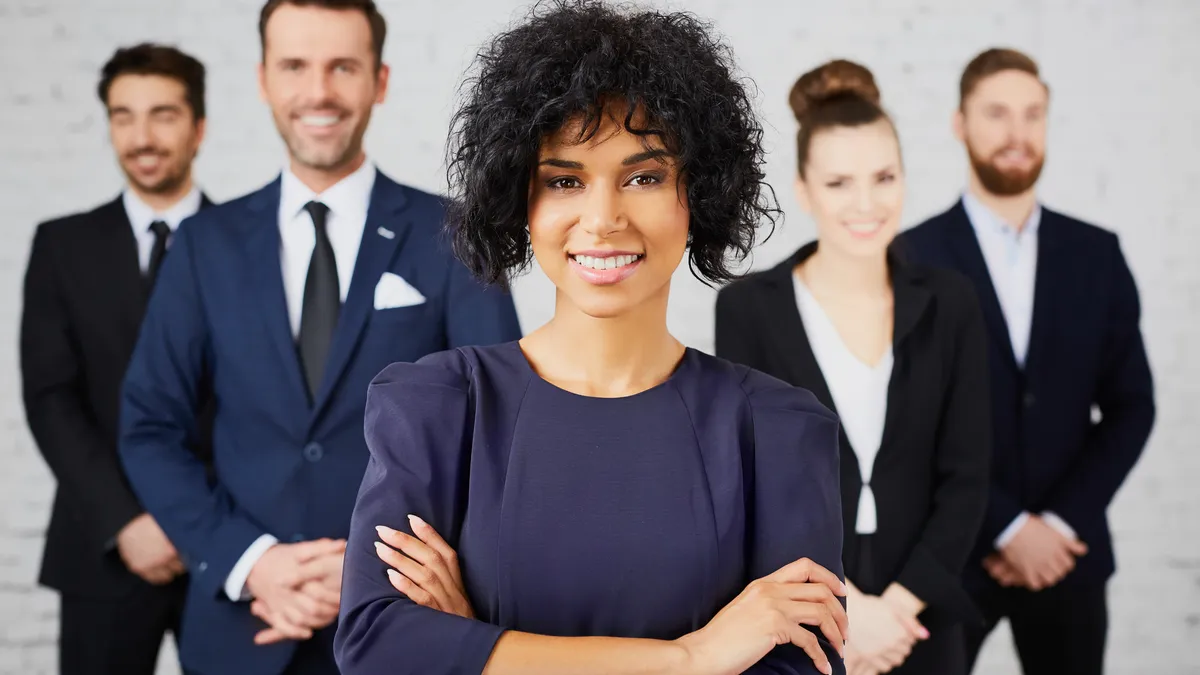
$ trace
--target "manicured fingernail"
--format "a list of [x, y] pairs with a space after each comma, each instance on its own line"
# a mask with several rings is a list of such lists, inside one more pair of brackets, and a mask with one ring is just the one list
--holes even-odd
[[393, 583], [402, 583], [403, 577], [396, 570], [392, 569], [388, 569], [387, 574]]
[[380, 535], [385, 537], [390, 536], [395, 534], [395, 531], [390, 528], [381, 525], [375, 528]]
[[408, 517], [410, 523], [414, 529], [429, 527], [423, 520], [418, 517], [414, 515], [410, 514]]
[[832, 666], [827, 662], [822, 664], [821, 668], [821, 672], [827, 675], [832, 675]]
[[922, 628], [920, 632], [921, 635], [923, 639], [927, 639], [930, 635], [927, 629], [923, 628]]
[[843, 595], [848, 593], [848, 586], [843, 582], [840, 587], [840, 591]]
[[375, 546], [377, 553], [381, 555], [385, 553], [388, 549], [383, 543], [379, 542], [375, 542]]

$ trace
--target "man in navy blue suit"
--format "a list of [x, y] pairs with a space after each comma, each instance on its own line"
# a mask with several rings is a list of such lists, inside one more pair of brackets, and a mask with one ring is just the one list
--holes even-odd
[[994, 421], [993, 468], [987, 517], [964, 581], [987, 620], [967, 637], [971, 660], [998, 619], [1008, 617], [1025, 674], [1098, 675], [1102, 672], [1107, 626], [1106, 585], [1115, 568], [1106, 509], [1143, 450], [1154, 420], [1153, 384], [1139, 327], [1140, 299], [1115, 234], [1041, 206], [1034, 190], [1044, 160], [1048, 91], [1032, 58], [1013, 50], [991, 49], [974, 58], [963, 72], [954, 129], [968, 151], [971, 167], [968, 191], [951, 209], [906, 232], [901, 245], [917, 260], [957, 269], [972, 279], [988, 323]]
[[[269, 0], [261, 12], [260, 87], [287, 148], [290, 162], [279, 178], [261, 190], [206, 211], [181, 225], [160, 274], [124, 385], [120, 454], [136, 493], [177, 548], [192, 577], [181, 631], [180, 654], [185, 671], [198, 675], [336, 674], [331, 645], [340, 597], [342, 549], [368, 456], [362, 430], [367, 385], [385, 366], [456, 346], [502, 342], [521, 337], [515, 310], [508, 294], [479, 285], [451, 255], [440, 235], [444, 206], [439, 198], [390, 181], [364, 156], [362, 141], [373, 106], [385, 98], [389, 70], [382, 63], [385, 21], [370, 0]], [[212, 478], [184, 444], [197, 422], [193, 409], [199, 392], [211, 390], [215, 400]]]

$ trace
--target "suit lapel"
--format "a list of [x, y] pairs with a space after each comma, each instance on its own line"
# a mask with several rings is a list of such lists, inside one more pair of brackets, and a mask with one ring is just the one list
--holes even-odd
[[396, 216], [404, 207], [407, 200], [401, 187], [377, 171], [366, 221], [346, 299], [341, 310], [320, 387], [314, 400], [313, 419], [317, 417], [325, 406], [351, 359], [374, 306], [374, 289], [409, 231], [409, 223]]
[[257, 307], [256, 315], [261, 319], [269, 341], [280, 360], [289, 390], [296, 396], [295, 404], [301, 408], [308, 408], [306, 391], [289, 319], [281, 265], [281, 242], [278, 221], [280, 194], [280, 179], [276, 180], [251, 197], [247, 206], [245, 227], [249, 230], [246, 252], [246, 261], [249, 279], [247, 292]]
[[776, 343], [772, 352], [783, 356], [791, 381], [810, 390], [820, 402], [836, 412], [830, 391], [814, 354], [797, 305], [793, 275], [794, 267], [810, 256], [816, 249], [816, 243], [810, 243], [779, 265], [764, 275], [762, 296], [769, 316], [777, 321], [777, 329], [767, 332]]
[[932, 296], [915, 272], [894, 256], [889, 255], [889, 267], [893, 290], [893, 366], [889, 380], [884, 427], [879, 450], [876, 456], [875, 463], [894, 445], [896, 430], [902, 426], [910, 402], [908, 397], [903, 395], [902, 388], [903, 384], [910, 381], [914, 374], [907, 372], [912, 362], [907, 356], [910, 352], [905, 345], [905, 341], [919, 323], [930, 304]]
[[1024, 371], [1031, 372], [1034, 364], [1044, 356], [1048, 336], [1054, 334], [1053, 324], [1056, 313], [1056, 292], [1066, 287], [1066, 281], [1063, 277], [1067, 272], [1067, 266], [1056, 257], [1061, 244], [1061, 230], [1057, 226], [1057, 215], [1043, 207], [1037, 237], [1037, 258], [1036, 262], [1033, 313]]
[[948, 224], [948, 240], [951, 250], [960, 263], [960, 269], [974, 284], [987, 326], [997, 344], [1005, 346], [1001, 350], [1009, 367], [1016, 370], [1017, 366], [1007, 325], [984, 257], [965, 209], [960, 199], [947, 214], [950, 220]]
[[139, 263], [137, 245], [129, 218], [123, 204], [122, 197], [100, 208], [101, 221], [97, 233], [103, 236], [94, 237], [92, 252], [98, 260], [107, 262], [114, 295], [117, 302], [122, 329], [136, 338], [146, 308], [147, 294]]

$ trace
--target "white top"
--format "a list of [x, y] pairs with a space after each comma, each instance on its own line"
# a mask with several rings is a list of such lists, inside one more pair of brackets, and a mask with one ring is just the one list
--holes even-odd
[[[282, 172], [279, 214], [281, 268], [290, 323], [293, 336], [298, 336], [302, 310], [303, 296], [310, 261], [315, 245], [315, 228], [311, 217], [304, 207], [310, 201], [319, 201], [329, 208], [326, 220], [326, 231], [334, 252], [339, 282], [340, 299], [345, 302], [365, 226], [376, 175], [375, 165], [368, 159], [354, 172], [318, 195], [305, 185], [288, 168]], [[265, 533], [250, 545], [231, 570], [224, 586], [227, 596], [235, 601], [251, 599], [244, 585], [252, 568], [266, 551], [278, 542], [274, 536]]]
[[870, 485], [875, 460], [880, 448], [885, 424], [888, 390], [894, 359], [891, 345], [876, 365], [870, 366], [859, 360], [845, 344], [833, 323], [798, 275], [793, 274], [797, 305], [813, 353], [828, 387], [843, 428], [858, 461], [863, 487], [860, 493], [855, 531], [861, 534], [871, 534], [877, 530], [877, 511], [874, 495]]
[[181, 222], [198, 211], [202, 200], [201, 193], [198, 187], [194, 186], [184, 197], [162, 213], [157, 212], [140, 198], [132, 189], [126, 188], [122, 195], [123, 205], [131, 225], [137, 246], [140, 269], [145, 273], [148, 269], [155, 238], [150, 226], [154, 221], [163, 221], [173, 234]]
[[968, 192], [963, 195], [963, 204], [981, 250], [1007, 326], [1015, 359], [1019, 366], [1024, 366], [1028, 349], [1033, 313], [1041, 207], [1036, 205], [1023, 228], [1019, 231], [1002, 219]]

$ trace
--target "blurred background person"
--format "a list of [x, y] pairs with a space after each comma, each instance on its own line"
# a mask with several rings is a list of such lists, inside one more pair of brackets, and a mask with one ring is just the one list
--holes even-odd
[[[151, 514], [147, 514], [127, 482], [117, 454], [119, 391], [152, 287], [173, 232], [183, 219], [212, 204], [193, 182], [192, 166], [205, 133], [205, 68], [197, 59], [170, 46], [142, 44], [117, 50], [102, 70], [97, 93], [106, 110], [110, 140], [127, 184], [119, 197], [93, 210], [44, 223], [37, 228], [26, 272], [20, 334], [21, 376], [28, 425], [58, 484], [39, 581], [61, 593], [59, 668], [63, 674], [151, 675], [166, 631], [178, 634], [186, 583], [185, 569], [176, 550]], [[199, 466], [207, 459], [207, 430], [202, 423], [180, 445]]]
[[816, 223], [817, 237], [773, 269], [749, 276], [719, 291], [716, 308], [716, 355], [750, 366], [810, 390], [841, 419], [841, 494], [845, 528], [844, 563], [850, 590], [847, 605], [852, 626], [846, 668], [853, 674], [886, 672], [961, 675], [966, 671], [961, 622], [979, 620], [959, 577], [985, 509], [989, 450], [986, 342], [980, 309], [968, 284], [958, 274], [910, 264], [889, 248], [899, 228], [905, 193], [905, 176], [896, 128], [880, 106], [880, 95], [872, 73], [857, 63], [837, 59], [802, 75], [793, 86], [789, 101], [799, 124], [797, 198]]
[[1041, 206], [1035, 188], [1044, 163], [1049, 90], [1031, 57], [1010, 49], [989, 49], [971, 60], [960, 77], [960, 105], [952, 124], [970, 159], [969, 185], [957, 204], [904, 234], [905, 251], [928, 263], [953, 268], [969, 276], [980, 300], [988, 329], [992, 392], [994, 461], [987, 514], [976, 549], [966, 569], [966, 583], [988, 621], [967, 636], [971, 661], [998, 620], [1007, 616], [1025, 674], [1098, 675], [1103, 669], [1108, 617], [1105, 586], [1115, 567], [1106, 509], [1143, 450], [1155, 417], [1154, 387], [1139, 327], [1140, 307], [1137, 289], [1115, 234]]
[[[342, 543], [367, 460], [362, 421], [368, 382], [387, 365], [453, 347], [513, 340], [521, 335], [511, 297], [474, 281], [441, 239], [443, 200], [386, 178], [365, 155], [362, 142], [373, 108], [386, 96], [389, 71], [382, 61], [386, 23], [371, 0], [270, 0], [261, 8], [259, 84], [289, 156], [281, 176], [260, 190], [197, 215], [183, 224], [152, 299], [125, 385], [120, 452], [134, 488], [183, 553], [192, 575], [180, 648], [185, 671], [197, 675], [336, 674], [331, 645], [340, 598]], [[197, 424], [191, 406], [204, 379], [211, 378], [217, 407], [213, 437], [215, 480], [208, 483], [202, 467], [181, 443]]]

